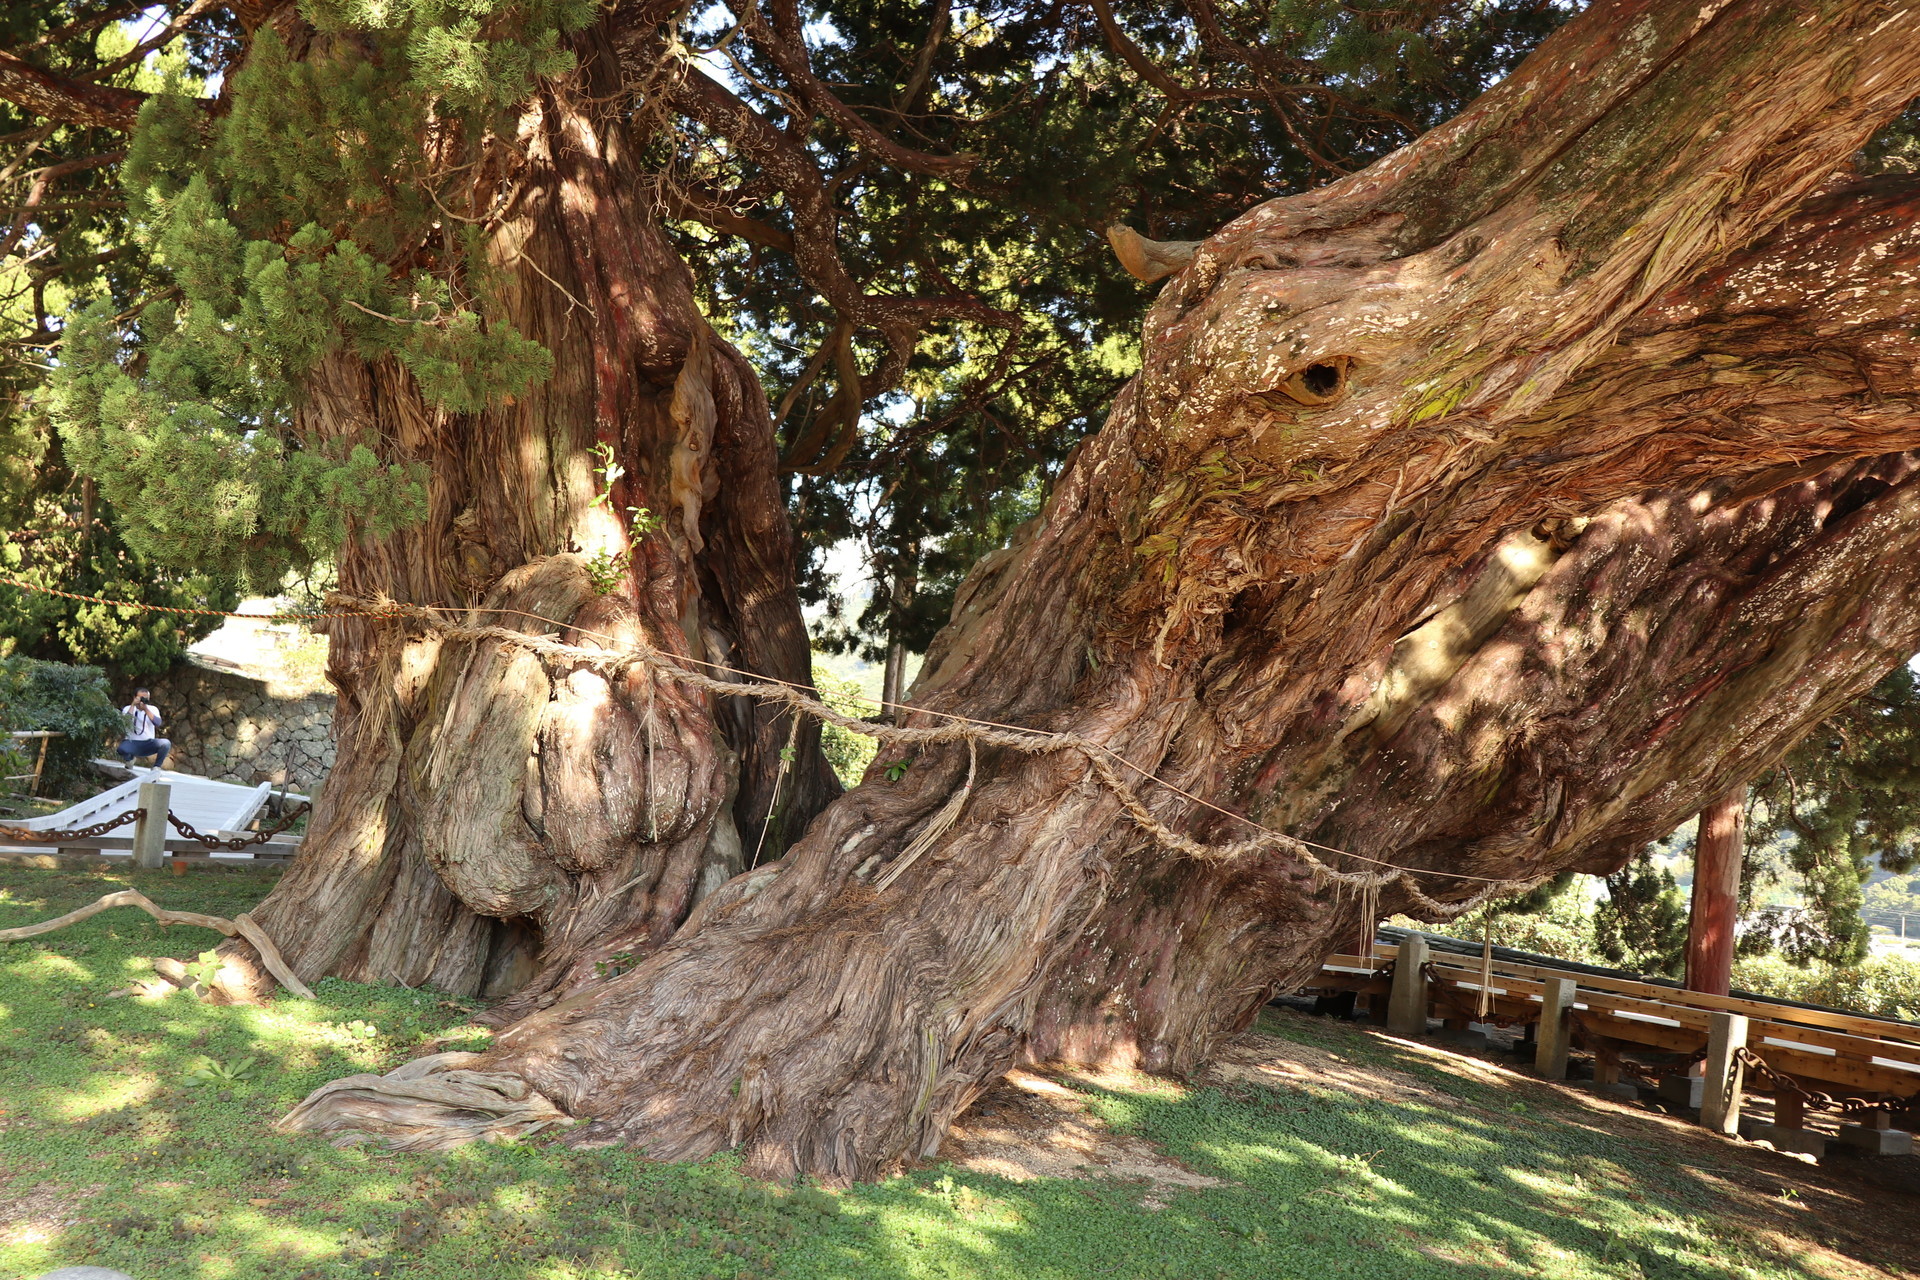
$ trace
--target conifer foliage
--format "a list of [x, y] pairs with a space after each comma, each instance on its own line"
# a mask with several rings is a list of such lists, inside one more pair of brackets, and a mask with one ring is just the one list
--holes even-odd
[[144, 103], [122, 172], [130, 236], [149, 246], [162, 289], [123, 325], [111, 299], [98, 299], [68, 322], [50, 406], [75, 467], [98, 480], [134, 549], [167, 563], [201, 565], [267, 586], [335, 551], [351, 532], [380, 538], [421, 517], [426, 488], [419, 468], [379, 460], [373, 433], [319, 438], [299, 424], [300, 383], [328, 356], [343, 349], [366, 361], [392, 360], [408, 372], [430, 407], [475, 413], [548, 377], [551, 357], [492, 311], [493, 282], [470, 226], [438, 213], [435, 166], [458, 165], [499, 118], [529, 94], [535, 76], [564, 69], [570, 59], [555, 48], [563, 29], [578, 29], [593, 10], [578, 3], [552, 9], [537, 5], [498, 13], [488, 36], [460, 6], [363, 7], [315, 6], [307, 56], [295, 60], [273, 27], [257, 31], [219, 114], [173, 84]]
[[[1852, 964], [1866, 957], [1870, 933], [1860, 916], [1863, 883], [1876, 868], [1899, 875], [1920, 867], [1920, 686], [1911, 667], [1903, 664], [1887, 674], [1872, 690], [1842, 707], [1788, 753], [1779, 766], [1756, 781], [1752, 794], [1742, 889], [1742, 954], [1754, 955], [1777, 949], [1793, 960]], [[1798, 893], [1804, 908], [1765, 907], [1764, 898], [1776, 885]]]

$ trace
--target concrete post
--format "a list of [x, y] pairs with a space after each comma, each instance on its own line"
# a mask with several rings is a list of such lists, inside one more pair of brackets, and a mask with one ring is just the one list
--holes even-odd
[[1538, 1030], [1535, 1065], [1537, 1073], [1549, 1080], [1564, 1080], [1567, 1075], [1572, 1029], [1572, 1013], [1577, 987], [1577, 980], [1561, 977], [1546, 979]]
[[169, 784], [158, 782], [143, 782], [138, 793], [140, 816], [134, 824], [132, 860], [135, 866], [146, 869], [158, 869], [164, 860], [170, 790]]
[[1393, 973], [1389, 1004], [1388, 1029], [1395, 1034], [1411, 1036], [1424, 1034], [1427, 1028], [1428, 998], [1427, 980], [1424, 971], [1429, 955], [1428, 939], [1421, 933], [1410, 931], [1400, 945]]
[[1729, 1135], [1738, 1134], [1743, 1090], [1743, 1069], [1736, 1053], [1746, 1045], [1748, 1030], [1747, 1016], [1715, 1011], [1709, 1018], [1709, 1037], [1701, 1101], [1701, 1122], [1710, 1130]]

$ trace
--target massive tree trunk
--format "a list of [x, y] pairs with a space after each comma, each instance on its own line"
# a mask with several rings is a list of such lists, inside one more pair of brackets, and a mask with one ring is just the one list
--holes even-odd
[[[1213, 236], [1169, 281], [1145, 323], [1144, 367], [1013, 551], [981, 569], [923, 669], [907, 730], [948, 729], [957, 717], [1030, 731], [973, 742], [890, 742], [864, 785], [828, 806], [784, 859], [731, 880], [638, 966], [520, 1020], [449, 1090], [532, 1089], [580, 1121], [577, 1141], [632, 1143], [663, 1159], [744, 1145], [755, 1171], [858, 1178], [935, 1151], [950, 1119], [1022, 1053], [1181, 1066], [1386, 911], [1440, 915], [1570, 868], [1601, 872], [1760, 769], [1839, 703], [1920, 646], [1920, 464], [1911, 313], [1920, 264], [1913, 185], [1838, 181], [1850, 154], [1920, 88], [1920, 12], [1876, 4], [1642, 2], [1593, 6], [1462, 117], [1366, 171], [1314, 193], [1264, 204]], [[336, 1089], [302, 1107], [296, 1123], [437, 1142], [474, 1131], [474, 1106], [436, 1108], [405, 1087]], [[469, 721], [453, 691], [420, 702]], [[446, 815], [454, 787], [415, 787]], [[634, 625], [666, 649], [668, 628]]]
[[[640, 642], [680, 658], [810, 684], [809, 660], [765, 397], [750, 366], [700, 316], [689, 276], [653, 219], [622, 123], [600, 105], [617, 88], [618, 61], [594, 35], [579, 42], [580, 70], [543, 88], [513, 141], [474, 158], [479, 208], [512, 191], [511, 212], [492, 233], [491, 257], [516, 281], [507, 318], [555, 355], [553, 379], [506, 407], [464, 416], [432, 412], [399, 366], [337, 355], [309, 382], [300, 427], [322, 437], [376, 435], [391, 458], [429, 464], [431, 516], [399, 536], [351, 543], [339, 561], [342, 593], [443, 609], [447, 615], [609, 648]], [[818, 749], [818, 724], [804, 723], [797, 739], [775, 709], [722, 700], [636, 670], [612, 680], [584, 665], [549, 664], [501, 643], [447, 642], [351, 616], [331, 623], [331, 677], [339, 691], [339, 762], [321, 796], [301, 858], [257, 912], [297, 970], [509, 998], [501, 1014], [540, 1006], [667, 940], [703, 894], [784, 846], [839, 788]]]

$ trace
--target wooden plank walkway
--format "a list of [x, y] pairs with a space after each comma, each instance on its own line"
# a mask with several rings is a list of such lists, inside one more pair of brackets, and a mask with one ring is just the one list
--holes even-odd
[[[1578, 965], [1558, 966], [1550, 959], [1500, 949], [1491, 962], [1456, 951], [1431, 951], [1428, 937], [1413, 932], [1403, 944], [1376, 942], [1370, 955], [1333, 954], [1301, 990], [1327, 998], [1364, 999], [1375, 1019], [1403, 1034], [1424, 1033], [1432, 1017], [1459, 1031], [1476, 1022], [1519, 1027], [1537, 1043], [1536, 1067], [1551, 1078], [1565, 1078], [1567, 1045], [1576, 1044], [1594, 1053], [1598, 1082], [1617, 1082], [1624, 1052], [1642, 1051], [1683, 1057], [1705, 1065], [1689, 1077], [1685, 1063], [1661, 1087], [1696, 1100], [1707, 1123], [1729, 1134], [1739, 1126], [1743, 1091], [1773, 1094], [1776, 1120], [1767, 1136], [1786, 1149], [1811, 1151], [1825, 1140], [1803, 1129], [1806, 1104], [1842, 1112], [1841, 1139], [1886, 1154], [1912, 1150], [1910, 1135], [1890, 1129], [1890, 1116], [1901, 1113], [1920, 1125], [1920, 1025], [1758, 997], [1708, 995]], [[1411, 954], [1414, 969], [1403, 967], [1402, 954]]]

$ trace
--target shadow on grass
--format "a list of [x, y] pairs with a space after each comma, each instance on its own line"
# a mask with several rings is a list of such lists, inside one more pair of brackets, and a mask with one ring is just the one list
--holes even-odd
[[[1674, 1166], [1639, 1163], [1639, 1149], [1597, 1129], [1527, 1113], [1503, 1090], [1457, 1078], [1350, 1034], [1329, 1036], [1300, 1019], [1278, 1030], [1432, 1080], [1449, 1094], [1445, 1106], [1278, 1089], [1080, 1088], [1093, 1111], [1229, 1185], [1169, 1195], [1163, 1208], [1143, 1207], [1143, 1185], [1047, 1178], [1021, 1183], [941, 1167], [840, 1194], [743, 1180], [728, 1157], [696, 1165], [655, 1165], [628, 1151], [573, 1152], [549, 1141], [418, 1156], [331, 1146], [271, 1130], [271, 1121], [320, 1082], [357, 1071], [386, 1069], [430, 1046], [479, 1047], [468, 1004], [428, 992], [325, 981], [312, 1002], [283, 997], [262, 1008], [208, 1007], [187, 997], [103, 999], [138, 973], [140, 956], [192, 957], [218, 939], [127, 912], [106, 914], [57, 935], [0, 948], [0, 1275], [27, 1275], [78, 1262], [116, 1267], [144, 1280], [318, 1280], [322, 1277], [402, 1276], [427, 1280], [611, 1280], [630, 1277], [964, 1277], [1047, 1280], [1087, 1277], [1639, 1277], [1794, 1277], [1818, 1274], [1746, 1236], [1716, 1229], [1707, 1194]], [[233, 915], [264, 894], [269, 882], [236, 876], [79, 875], [0, 868], [0, 928], [48, 917], [131, 882], [160, 903]]]

